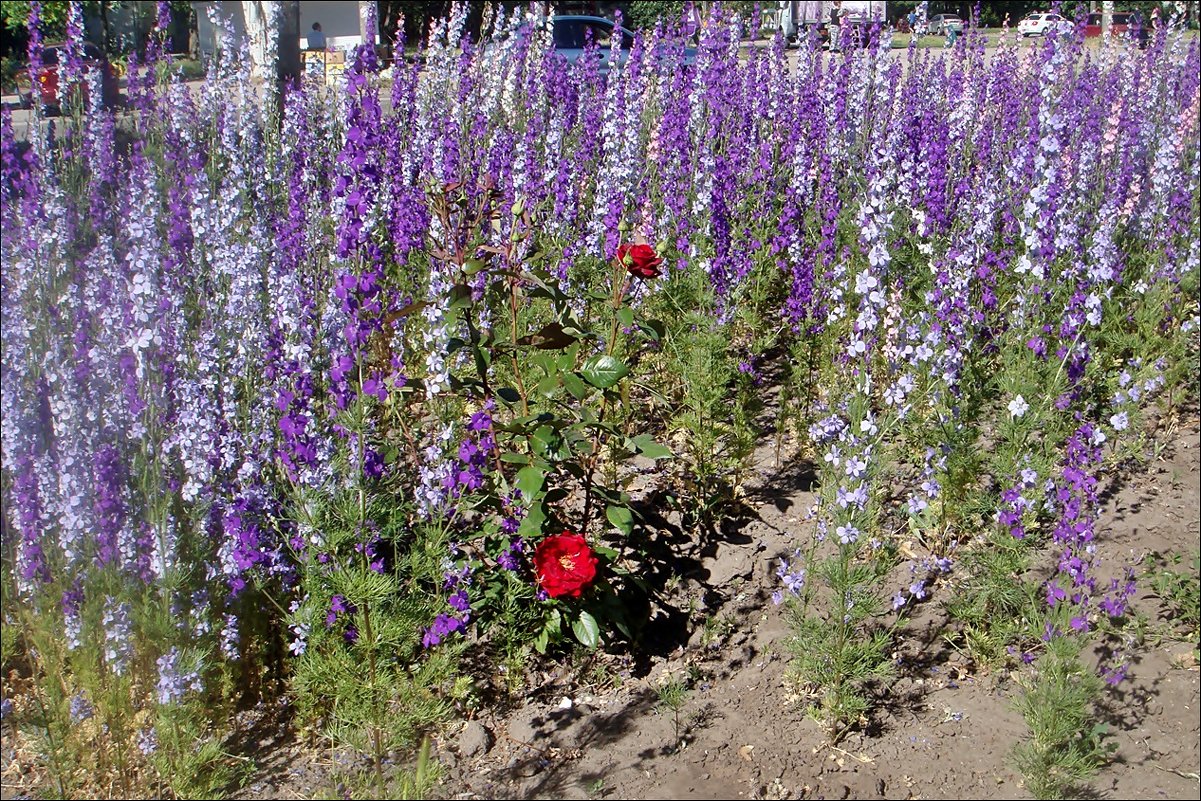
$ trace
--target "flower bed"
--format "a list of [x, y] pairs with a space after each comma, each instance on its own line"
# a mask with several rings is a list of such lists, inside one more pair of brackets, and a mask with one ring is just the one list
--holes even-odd
[[[369, 755], [374, 792], [387, 794], [385, 757], [476, 700], [488, 668], [561, 655], [571, 645], [634, 649], [675, 568], [656, 543], [669, 532], [709, 544], [735, 515], [754, 443], [771, 429], [788, 459], [814, 466], [819, 498], [771, 589], [796, 612], [797, 669], [834, 742], [866, 720], [906, 617], [963, 572], [977, 591], [958, 596], [964, 628], [992, 638], [995, 659], [1033, 662], [1028, 697], [1088, 712], [1097, 695], [1055, 691], [1088, 685], [1080, 651], [1123, 617], [1133, 586], [1124, 576], [1102, 580], [1093, 559], [1098, 475], [1143, 447], [1145, 409], [1196, 384], [1198, 306], [1198, 47], [1163, 28], [1147, 51], [1117, 40], [1095, 53], [1069, 37], [989, 52], [971, 31], [945, 54], [894, 54], [884, 33], [836, 55], [805, 48], [793, 67], [781, 41], [742, 54], [738, 21], [717, 8], [702, 32], [694, 66], [685, 67], [684, 23], [644, 33], [620, 69], [556, 59], [545, 17], [497, 13], [484, 43], [463, 38], [461, 6], [385, 87], [371, 51], [357, 53], [341, 92], [301, 86], [263, 104], [231, 51], [213, 66], [197, 98], [182, 85], [133, 81], [127, 113], [93, 106], [22, 143], [3, 116], [3, 318], [4, 660], [13, 727], [43, 726], [47, 768], [66, 795], [120, 779], [123, 793], [201, 795], [230, 780], [237, 767], [222, 750], [221, 711], [238, 702], [291, 698], [303, 724]], [[1065, 753], [1084, 776], [1100, 757], [1093, 741], [1048, 734], [1032, 708], [1024, 768], [1054, 794]], [[1055, 571], [1039, 575], [1022, 544], [1056, 548]], [[981, 590], [1015, 579], [1030, 591], [1015, 598]], [[635, 477], [655, 472], [658, 493], [636, 494]], [[1124, 672], [1120, 651], [1101, 670], [1115, 684]], [[94, 765], [86, 778], [60, 766]]]

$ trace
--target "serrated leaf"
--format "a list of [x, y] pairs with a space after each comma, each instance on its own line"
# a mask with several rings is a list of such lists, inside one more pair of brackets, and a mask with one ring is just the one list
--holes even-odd
[[537, 538], [541, 536], [543, 525], [546, 518], [545, 514], [542, 510], [541, 505], [537, 505], [529, 510], [526, 515], [522, 520], [516, 535], [525, 538]]
[[627, 306], [623, 306], [617, 310], [617, 317], [620, 324], [625, 327], [632, 327], [634, 320], [634, 310]]
[[621, 506], [615, 506], [611, 505], [606, 507], [606, 517], [619, 531], [628, 536], [631, 534], [633, 525], [633, 515], [629, 508]]
[[593, 616], [585, 611], [581, 611], [579, 617], [572, 623], [572, 631], [578, 641], [590, 650], [595, 650], [599, 643], [599, 625]]
[[582, 379], [575, 372], [570, 372], [562, 374], [562, 383], [569, 393], [578, 400], [582, 400], [587, 395], [587, 389]]
[[541, 425], [535, 430], [531, 436], [531, 446], [539, 455], [546, 456], [551, 449], [557, 439], [554, 429], [548, 425]]
[[515, 481], [516, 486], [522, 493], [523, 499], [530, 500], [536, 498], [542, 487], [545, 479], [546, 469], [531, 465], [518, 471]]
[[674, 455], [670, 448], [662, 444], [657, 442], [648, 434], [642, 434], [632, 438], [631, 442], [636, 449], [644, 456], [652, 460], [672, 457]]
[[584, 379], [597, 388], [606, 389], [615, 385], [630, 372], [626, 364], [615, 357], [607, 355], [598, 355], [590, 358], [585, 362], [580, 371]]
[[518, 345], [532, 346], [536, 348], [553, 350], [566, 348], [578, 339], [574, 336], [567, 332], [559, 322], [552, 322], [545, 325], [538, 331], [533, 334], [521, 337], [517, 341]]
[[597, 554], [611, 561], [617, 560], [619, 553], [616, 549], [601, 545], [593, 545], [592, 550]]
[[472, 291], [469, 286], [461, 284], [456, 284], [451, 288], [449, 308], [454, 309], [469, 305], [472, 299]]
[[651, 340], [655, 342], [661, 341], [665, 335], [666, 329], [662, 322], [655, 320], [651, 320], [639, 326], [639, 329]]

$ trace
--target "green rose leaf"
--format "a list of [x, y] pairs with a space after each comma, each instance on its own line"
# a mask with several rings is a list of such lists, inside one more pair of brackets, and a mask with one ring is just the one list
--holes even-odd
[[578, 375], [572, 372], [562, 374], [562, 383], [569, 393], [578, 400], [582, 400], [588, 392], [583, 380]]
[[609, 505], [606, 509], [606, 517], [617, 529], [627, 536], [631, 534], [633, 525], [633, 516], [631, 511], [626, 507]]
[[517, 534], [523, 538], [538, 537], [542, 532], [542, 528], [546, 518], [546, 514], [542, 503], [538, 503], [531, 507], [521, 522]]
[[674, 455], [670, 448], [657, 442], [648, 434], [643, 434], [633, 437], [630, 441], [634, 448], [645, 457], [654, 460], [672, 457]]
[[599, 625], [593, 616], [585, 611], [581, 611], [579, 616], [572, 626], [573, 633], [578, 641], [590, 650], [595, 650], [599, 643]]
[[591, 549], [599, 556], [601, 556], [610, 561], [614, 561], [619, 557], [619, 552], [615, 549], [598, 544], [594, 544]]
[[610, 388], [616, 384], [629, 373], [629, 368], [620, 360], [614, 357], [606, 355], [598, 355], [590, 358], [586, 361], [580, 371], [584, 379], [595, 387], [602, 389]]
[[540, 330], [533, 334], [521, 337], [517, 341], [518, 345], [531, 346], [536, 348], [553, 350], [566, 348], [578, 340], [575, 336], [566, 331], [559, 322], [551, 322], [544, 326]]
[[521, 492], [524, 499], [534, 499], [542, 488], [545, 479], [546, 469], [531, 465], [520, 469], [516, 475], [515, 484]]

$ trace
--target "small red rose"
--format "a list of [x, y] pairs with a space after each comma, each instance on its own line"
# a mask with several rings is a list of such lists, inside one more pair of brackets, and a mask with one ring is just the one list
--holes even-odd
[[582, 536], [566, 532], [545, 538], [535, 549], [534, 562], [536, 577], [543, 590], [552, 598], [565, 597], [578, 598], [583, 590], [596, 578], [597, 560]]
[[627, 269], [631, 274], [645, 280], [657, 277], [661, 274], [659, 269], [663, 260], [649, 244], [624, 244], [619, 247], [617, 255], [618, 259]]

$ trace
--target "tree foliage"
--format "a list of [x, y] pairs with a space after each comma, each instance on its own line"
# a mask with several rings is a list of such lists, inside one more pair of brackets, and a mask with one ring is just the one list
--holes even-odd
[[[43, 35], [49, 38], [60, 37], [65, 34], [69, 5], [68, 0], [47, 0], [41, 3], [41, 26]], [[6, 31], [16, 32], [25, 28], [29, 17], [30, 4], [28, 0], [7, 0], [0, 4], [0, 18]], [[99, 1], [93, 0], [84, 4], [85, 13], [98, 12]]]

